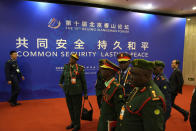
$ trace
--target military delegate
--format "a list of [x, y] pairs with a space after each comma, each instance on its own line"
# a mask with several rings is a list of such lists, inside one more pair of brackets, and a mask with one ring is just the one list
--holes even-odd
[[119, 53], [117, 56], [118, 64], [119, 62], [120, 71], [117, 73], [116, 78], [119, 82], [125, 89], [125, 96], [128, 97], [128, 95], [132, 90], [133, 89], [130, 78], [131, 78], [131, 73], [130, 71], [131, 67], [129, 67], [131, 58], [131, 55], [127, 53]]
[[160, 90], [161, 90], [165, 97], [166, 101], [166, 112], [164, 116], [165, 116], [165, 120], [164, 127], [165, 129], [166, 121], [169, 119], [171, 111], [171, 95], [169, 91], [169, 82], [165, 75], [163, 71], [164, 71], [165, 64], [161, 61], [155, 61], [154, 76], [155, 74], [154, 81], [158, 86]]
[[[100, 72], [101, 69], [99, 69], [97, 73], [97, 79], [95, 87], [96, 90], [97, 102], [100, 110], [102, 103], [102, 95], [103, 97], [102, 92], [104, 88], [105, 90], [105, 86], [103, 78], [101, 74], [101, 70]], [[100, 59], [102, 60], [99, 60], [99, 67], [103, 65], [104, 63], [104, 59]]]
[[20, 83], [21, 79], [24, 80], [24, 77], [21, 72], [17, 63], [17, 52], [15, 51], [11, 51], [10, 53], [10, 57], [11, 59], [6, 62], [5, 67], [5, 71], [6, 79], [9, 85], [11, 85], [11, 96], [8, 102], [9, 102], [11, 106], [16, 106], [21, 104], [22, 103], [18, 103], [17, 100], [19, 94], [21, 89], [19, 85], [19, 81]]
[[115, 78], [116, 71], [117, 73], [119, 69], [119, 67], [118, 66], [114, 64], [110, 61], [109, 60], [105, 60], [103, 65], [99, 67], [101, 68], [101, 74], [105, 82], [105, 85], [106, 87], [103, 91], [103, 102], [101, 107], [101, 111], [98, 126], [98, 131], [108, 131], [108, 125], [109, 121], [116, 121], [119, 115], [122, 104], [123, 106], [124, 100], [124, 89], [120, 84]]
[[77, 131], [79, 130], [81, 126], [80, 122], [80, 118], [82, 103], [82, 94], [84, 94], [84, 98], [86, 99], [88, 98], [87, 93], [87, 89], [85, 77], [84, 68], [83, 66], [77, 64], [77, 62], [79, 59], [78, 55], [77, 54], [73, 54], [70, 56], [70, 60], [68, 64], [65, 64], [64, 69], [61, 76], [60, 81], [60, 87], [62, 87], [65, 93], [66, 99], [67, 104], [70, 116], [72, 122], [68, 127], [67, 125], [66, 129], [72, 129], [73, 127], [73, 131]]
[[153, 62], [141, 59], [136, 59], [131, 62], [133, 66], [131, 70], [131, 81], [134, 86], [134, 88], [130, 94], [124, 106], [122, 106], [120, 115], [117, 124], [116, 131], [163, 131], [165, 106], [165, 100], [164, 96], [152, 79], [152, 75], [154, 66]]

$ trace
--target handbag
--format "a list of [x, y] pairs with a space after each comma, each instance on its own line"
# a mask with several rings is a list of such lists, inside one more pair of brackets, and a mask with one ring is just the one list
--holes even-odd
[[87, 99], [88, 102], [91, 108], [92, 109], [88, 110], [85, 108], [84, 107], [84, 106], [86, 99], [84, 99], [83, 106], [82, 105], [82, 110], [81, 119], [83, 120], [92, 121], [93, 113], [93, 109], [91, 104], [89, 100]]

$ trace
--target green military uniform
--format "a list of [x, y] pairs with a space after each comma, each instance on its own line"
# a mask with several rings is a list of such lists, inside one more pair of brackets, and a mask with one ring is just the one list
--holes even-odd
[[[131, 79], [131, 74], [130, 69], [131, 71], [131, 67], [128, 67], [126, 70], [122, 71], [122, 69], [116, 74], [116, 78], [121, 85], [125, 88], [125, 96], [127, 97], [130, 92], [132, 91], [133, 87], [130, 81]], [[127, 53], [120, 53], [117, 55], [117, 59], [120, 65], [122, 63], [127, 64], [125, 63], [130, 62], [131, 58], [131, 55]]]
[[100, 70], [97, 72], [97, 79], [95, 87], [96, 91], [97, 100], [99, 108], [101, 108], [102, 102], [102, 93], [103, 89], [105, 89], [104, 81], [101, 75]]
[[[67, 105], [68, 107], [71, 119], [73, 125], [79, 127], [80, 129], [80, 118], [82, 103], [82, 93], [86, 94], [87, 96], [87, 89], [85, 77], [84, 67], [80, 65], [76, 64], [75, 65], [67, 64], [66, 64], [62, 73], [60, 80], [60, 84], [63, 84], [63, 88], [65, 93]], [[72, 79], [76, 79], [74, 80], [72, 82]]]
[[164, 69], [165, 65], [164, 62], [160, 61], [154, 61], [155, 65], [154, 76], [155, 74], [154, 79], [154, 81], [157, 85], [165, 97], [166, 103], [165, 121], [164, 127], [165, 129], [166, 121], [169, 119], [171, 111], [171, 95], [169, 91], [170, 91], [169, 82], [164, 73], [163, 72], [163, 71], [161, 72], [157, 71], [157, 67], [158, 68], [162, 67], [160, 68]]
[[127, 95], [132, 91], [133, 87], [130, 81], [131, 77], [131, 71], [130, 73], [131, 67], [130, 67], [124, 72], [120, 71], [122, 72], [119, 71], [116, 76], [117, 81], [125, 88], [125, 95]]
[[[101, 111], [98, 126], [98, 131], [108, 131], [108, 121], [116, 121], [119, 115], [121, 107], [124, 103], [124, 89], [115, 78], [116, 77], [114, 77], [109, 80], [110, 81], [105, 82], [105, 84], [106, 88], [103, 91], [103, 102], [101, 107]], [[113, 69], [108, 66], [113, 66], [113, 68], [115, 68], [119, 67], [115, 65], [108, 60], [107, 59], [106, 64], [107, 66], [104, 65], [100, 67], [103, 68], [108, 68]]]
[[[134, 88], [127, 100], [125, 105], [121, 108], [121, 112], [117, 124], [116, 131], [163, 131], [164, 118], [165, 106], [165, 100], [164, 96], [160, 90], [155, 83], [151, 80], [145, 85], [147, 86], [139, 87], [134, 87]], [[153, 69], [153, 65], [151, 68], [151, 65], [149, 61], [141, 60], [142, 61], [140, 64], [140, 60], [134, 60], [133, 62], [133, 66], [141, 68], [143, 68], [143, 66], [146, 66]]]
[[[108, 129], [108, 121], [116, 121], [120, 113], [120, 110], [122, 106], [124, 103], [124, 90], [122, 86], [118, 83], [118, 81], [113, 78], [112, 83], [106, 87], [107, 88], [103, 90], [103, 102], [102, 104], [100, 118], [99, 117], [98, 131], [107, 131]], [[111, 88], [108, 88], [109, 87]]]
[[[101, 108], [102, 102], [102, 92], [104, 88], [105, 90], [105, 86], [103, 78], [101, 74], [100, 69], [99, 69], [97, 73], [97, 79], [95, 87], [96, 91], [97, 100], [99, 108]], [[103, 65], [105, 60], [104, 59], [100, 59], [102, 60], [99, 60], [99, 66], [102, 66]]]

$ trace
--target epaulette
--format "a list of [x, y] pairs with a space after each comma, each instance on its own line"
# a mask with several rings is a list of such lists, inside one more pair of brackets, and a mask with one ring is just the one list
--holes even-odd
[[84, 69], [84, 66], [80, 65], [78, 65], [79, 67]]
[[83, 71], [84, 70], [84, 66], [80, 65], [77, 65], [81, 68], [78, 70]]
[[160, 98], [161, 97], [157, 96], [156, 92], [152, 87], [151, 85], [149, 88], [149, 89], [151, 96], [152, 101], [160, 100]]

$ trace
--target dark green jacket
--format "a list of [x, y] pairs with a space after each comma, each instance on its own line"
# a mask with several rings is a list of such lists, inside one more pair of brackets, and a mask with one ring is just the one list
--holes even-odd
[[[87, 94], [87, 87], [85, 77], [85, 73], [84, 68], [83, 66], [76, 64], [78, 65], [73, 65], [73, 67], [70, 66], [70, 64], [66, 64], [64, 67], [64, 69], [61, 76], [60, 80], [60, 84], [63, 84], [63, 87], [66, 94], [70, 95], [74, 95], [83, 94], [81, 93]], [[75, 77], [76, 79], [76, 84], [72, 84], [71, 81], [70, 68], [71, 70], [72, 77]]]
[[95, 87], [96, 91], [96, 96], [98, 96], [102, 95], [103, 88], [104, 90], [106, 88], [104, 84], [104, 81], [101, 75], [101, 73], [99, 70], [97, 73], [97, 79]]
[[119, 119], [118, 119], [116, 131], [163, 131], [164, 120], [165, 104], [165, 100], [164, 96], [160, 90], [157, 86], [153, 81], [151, 81], [149, 86], [141, 88], [135, 87], [131, 93], [125, 105], [124, 106], [125, 108], [123, 118]]
[[115, 80], [111, 83], [110, 88], [105, 88], [103, 91], [103, 102], [101, 107], [101, 111], [98, 126], [98, 131], [108, 131], [108, 120], [111, 121], [116, 121], [119, 115], [121, 107], [124, 103], [124, 91], [123, 87], [119, 84], [117, 80]]
[[127, 70], [126, 74], [121, 74], [123, 73], [119, 71], [116, 75], [116, 78], [119, 83], [125, 88], [125, 93], [126, 95], [130, 93], [132, 91], [133, 87], [130, 80], [131, 80], [131, 71], [130, 73], [131, 68], [130, 66]]

